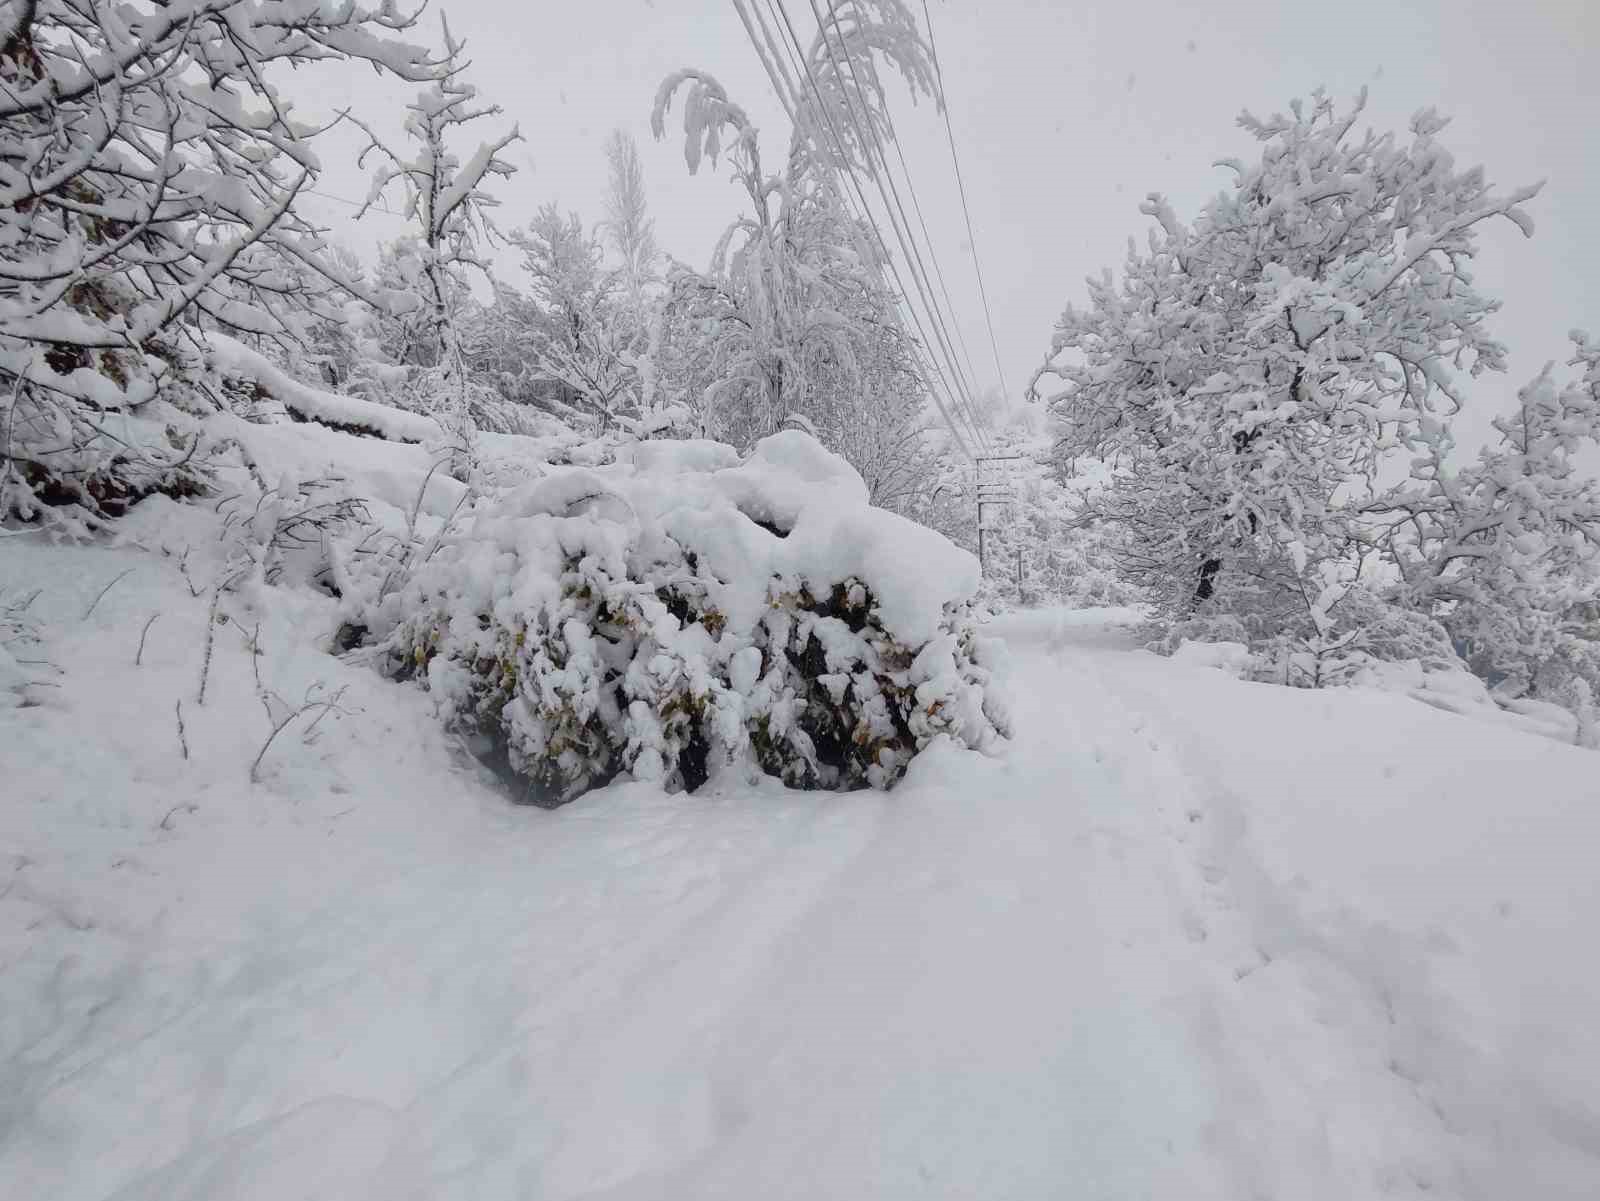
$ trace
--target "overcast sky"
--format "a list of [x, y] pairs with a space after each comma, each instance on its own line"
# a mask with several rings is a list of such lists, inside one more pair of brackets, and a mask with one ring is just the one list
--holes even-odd
[[[1432, 104], [1455, 119], [1442, 138], [1463, 165], [1484, 164], [1491, 180], [1508, 187], [1547, 178], [1546, 190], [1531, 206], [1539, 231], [1528, 242], [1507, 222], [1485, 231], [1478, 283], [1506, 303], [1497, 328], [1512, 348], [1512, 377], [1482, 380], [1472, 388], [1474, 433], [1546, 359], [1566, 357], [1565, 332], [1574, 325], [1600, 331], [1600, 4], [1584, 0], [1346, 0], [1337, 6], [1292, 5], [1276, 0], [1138, 0], [933, 0], [933, 17], [1007, 384], [1017, 394], [1047, 350], [1052, 323], [1067, 299], [1082, 300], [1085, 275], [1120, 263], [1127, 238], [1147, 227], [1136, 206], [1149, 191], [1165, 191], [1185, 220], [1229, 177], [1215, 159], [1253, 154], [1253, 142], [1233, 122], [1241, 107], [1267, 114], [1320, 85], [1342, 99], [1368, 86], [1370, 125], [1401, 130], [1411, 111]], [[502, 189], [501, 225], [523, 224], [536, 206], [551, 199], [593, 221], [602, 211], [606, 172], [602, 141], [611, 128], [628, 129], [641, 144], [659, 240], [674, 255], [701, 267], [742, 195], [719, 167], [688, 175], [679, 138], [652, 144], [647, 117], [659, 79], [682, 65], [708, 69], [750, 111], [776, 154], [787, 138], [787, 126], [729, 0], [452, 0], [445, 8], [455, 33], [468, 41], [472, 80], [519, 125], [527, 141], [511, 154], [521, 169]], [[900, 134], [968, 344], [987, 387], [995, 377], [942, 128], [928, 103], [896, 112]], [[404, 94], [380, 91], [364, 79], [340, 81], [349, 91], [315, 96], [318, 105], [348, 102], [395, 123]], [[364, 250], [399, 229], [381, 215], [352, 230], [345, 207], [323, 201], [340, 234]], [[326, 190], [357, 197], [365, 190], [352, 162], [331, 162]], [[815, 29], [806, 0], [787, 0], [797, 29]]]

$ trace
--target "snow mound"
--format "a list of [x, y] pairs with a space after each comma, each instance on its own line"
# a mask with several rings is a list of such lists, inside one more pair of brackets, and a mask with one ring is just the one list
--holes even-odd
[[1250, 673], [1252, 656], [1248, 647], [1242, 643], [1229, 641], [1207, 642], [1183, 640], [1170, 657], [1175, 661], [1192, 666], [1214, 668], [1239, 678], [1244, 678]]
[[535, 803], [561, 803], [624, 772], [691, 790], [731, 764], [758, 768], [797, 787], [888, 787], [919, 750], [941, 736], [979, 750], [990, 745], [1005, 725], [976, 641], [970, 610], [980, 576], [973, 557], [930, 530], [867, 504], [867, 488], [853, 469], [803, 432], [787, 431], [765, 439], [742, 462], [724, 445], [695, 441], [635, 445], [602, 465], [548, 467], [541, 478], [478, 506], [398, 588], [364, 615], [369, 634], [387, 646], [395, 673], [424, 679], [451, 724], [479, 738], [478, 750], [519, 780]]

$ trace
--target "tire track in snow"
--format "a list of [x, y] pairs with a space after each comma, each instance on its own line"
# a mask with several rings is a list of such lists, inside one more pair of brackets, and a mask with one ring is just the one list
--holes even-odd
[[1149, 870], [1152, 851], [1180, 863], [1147, 813], [1130, 804], [1113, 756], [1096, 758], [1092, 724], [1074, 713], [1087, 702], [1057, 688], [1049, 672], [1030, 671], [1018, 680], [1018, 738], [1001, 764], [935, 749], [888, 800], [890, 814], [868, 847], [777, 945], [767, 974], [732, 1014], [703, 1070], [739, 1118], [689, 1162], [640, 1173], [595, 1196], [623, 1199], [748, 1196], [756, 1182], [763, 1197], [880, 1196], [1119, 1198], [1133, 1196], [1234, 1197], [1240, 1195], [1212, 1147], [1213, 1087], [1186, 1034], [1196, 945], [1176, 928], [1176, 894]]
[[[1130, 697], [1118, 682], [1128, 663], [1137, 661], [1118, 640], [1091, 629], [1061, 631], [1051, 640], [1050, 657], [1060, 695], [1057, 734], [1034, 740], [1042, 769], [1047, 771], [1052, 748], [1072, 739], [1089, 746], [1104, 779], [1102, 796], [1122, 814], [1134, 867], [1163, 900], [1155, 919], [1162, 929], [1181, 936], [1153, 944], [1166, 958], [1174, 980], [1175, 1011], [1181, 1016], [1191, 1054], [1208, 1068], [1211, 1110], [1203, 1135], [1223, 1173], [1223, 1196], [1254, 1199], [1287, 1196], [1275, 1190], [1259, 1133], [1272, 1129], [1270, 1100], [1253, 1074], [1240, 1071], [1225, 1046], [1235, 985], [1261, 963], [1251, 935], [1231, 894], [1227, 860], [1216, 851], [1214, 830], [1226, 821], [1175, 754], [1170, 737], [1139, 697]], [[1295, 1198], [1323, 1195], [1302, 1185]]]
[[[393, 1111], [388, 1148], [420, 1195], [574, 1196], [634, 1158], [681, 1155], [704, 1141], [691, 1072], [697, 1030], [740, 995], [740, 979], [758, 962], [772, 930], [791, 920], [866, 841], [875, 818], [870, 802], [845, 808], [849, 798], [798, 798], [775, 789], [770, 810], [708, 798], [667, 798], [643, 787], [624, 787], [593, 804], [551, 815], [524, 812], [501, 846], [475, 848], [466, 862], [415, 863], [406, 878], [364, 901], [347, 891], [261, 945], [242, 939], [233, 976], [254, 976], [250, 990], [214, 989], [188, 1006], [182, 1023], [140, 1054], [140, 1062], [167, 1064], [167, 1105], [201, 1119], [148, 1184], [194, 1177], [215, 1160], [250, 1162], [252, 1137], [277, 1138], [278, 1127], [264, 1117], [350, 1096]], [[191, 1052], [214, 1048], [215, 1082], [180, 1069]], [[651, 1075], [685, 1084], [672, 1095], [639, 1087]], [[256, 971], [265, 954], [281, 965], [270, 978]], [[662, 1119], [655, 1125], [636, 1116], [641, 1106]]]

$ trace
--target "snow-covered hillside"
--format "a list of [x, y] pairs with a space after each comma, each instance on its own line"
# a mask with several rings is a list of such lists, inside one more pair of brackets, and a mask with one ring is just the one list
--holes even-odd
[[[1034, 614], [993, 623], [1007, 647], [1016, 737], [993, 757], [934, 746], [895, 792], [840, 795], [714, 784], [691, 796], [617, 783], [554, 813], [512, 806], [445, 740], [424, 693], [324, 652], [337, 606], [309, 590], [278, 589], [258, 628], [218, 628], [207, 705], [183, 705], [185, 759], [172, 700], [195, 690], [207, 612], [155, 534], [205, 511], [151, 500], [133, 514], [121, 549], [5, 542], [3, 584], [33, 587], [30, 706], [0, 709], [0, 1176], [7, 1196], [63, 1200], [514, 1198], [1591, 1198], [1600, 1194], [1600, 971], [1589, 952], [1599, 920], [1600, 779], [1591, 753], [1375, 691], [1309, 692], [1251, 683], [1134, 650], [1117, 614]], [[256, 668], [281, 696], [340, 696], [338, 711], [291, 725], [265, 752]]]

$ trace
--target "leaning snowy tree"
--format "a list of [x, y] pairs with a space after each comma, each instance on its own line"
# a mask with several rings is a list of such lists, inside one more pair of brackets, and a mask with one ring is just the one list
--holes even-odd
[[336, 313], [335, 300], [359, 285], [339, 270], [317, 229], [295, 211], [296, 197], [317, 179], [316, 128], [298, 119], [273, 82], [283, 69], [359, 59], [408, 81], [432, 80], [439, 66], [425, 50], [400, 40], [415, 19], [393, 3], [326, 5], [293, 0], [194, 0], [110, 4], [92, 0], [16, 0], [0, 11], [0, 519], [53, 520], [69, 529], [93, 529], [151, 491], [181, 492], [202, 486], [204, 447], [180, 410], [205, 411], [225, 402], [205, 364], [204, 328], [293, 341], [305, 312]]
[[1425, 451], [1429, 434], [1462, 403], [1458, 375], [1504, 370], [1505, 350], [1486, 330], [1497, 303], [1479, 290], [1469, 270], [1480, 224], [1499, 216], [1533, 229], [1520, 207], [1538, 188], [1496, 194], [1480, 169], [1460, 170], [1436, 137], [1447, 123], [1429, 109], [1412, 118], [1410, 139], [1355, 130], [1366, 96], [1341, 115], [1321, 93], [1265, 121], [1245, 113], [1239, 123], [1263, 144], [1259, 162], [1229, 162], [1236, 180], [1187, 227], [1156, 194], [1141, 209], [1158, 222], [1143, 250], [1131, 245], [1121, 281], [1091, 279], [1089, 308], [1068, 307], [1056, 327], [1051, 354], [1032, 384], [1053, 376], [1062, 385], [1048, 400], [1062, 430], [1059, 457], [1100, 456], [1117, 469], [1099, 512], [1123, 528], [1124, 568], [1173, 618], [1207, 610], [1246, 616], [1265, 633], [1291, 627], [1318, 636], [1362, 566], [1364, 501], [1380, 488], [1379, 474], [1393, 451]]
[[[839, 179], [846, 170], [871, 174], [883, 142], [891, 137], [882, 69], [898, 69], [912, 93], [938, 97], [930, 51], [902, 0], [829, 0], [796, 78], [788, 78], [783, 61], [769, 59], [769, 68], [797, 98], [786, 164], [771, 174], [763, 164], [757, 128], [713, 76], [696, 69], [679, 70], [662, 81], [652, 113], [652, 131], [660, 139], [673, 101], [682, 94], [685, 158], [691, 174], [726, 152], [734, 179], [745, 191], [747, 207], [719, 240], [707, 272], [676, 265], [669, 275], [675, 329], [700, 341], [694, 353], [678, 357], [695, 365], [694, 400], [704, 408], [704, 428], [741, 443], [779, 428], [791, 413], [810, 417], [825, 376], [858, 392], [855, 367], [867, 330], [891, 326], [902, 339], [893, 295], [883, 281], [884, 255], [865, 225], [847, 213]], [[740, 3], [741, 16], [753, 32], [751, 13]]]
[[417, 270], [436, 356], [434, 406], [452, 446], [453, 471], [464, 472], [476, 419], [474, 390], [455, 323], [466, 270], [489, 274], [480, 249], [497, 235], [486, 211], [498, 203], [485, 189], [491, 177], [508, 178], [517, 168], [498, 155], [521, 137], [516, 128], [479, 146], [464, 162], [450, 147], [450, 139], [462, 127], [501, 114], [499, 106], [476, 104], [477, 90], [461, 78], [469, 63], [463, 59], [464, 44], [452, 38], [447, 22], [441, 22], [446, 54], [440, 75], [408, 105], [404, 131], [413, 144], [411, 154], [390, 146], [365, 123], [358, 121], [370, 140], [359, 161], [364, 166], [370, 155], [379, 162], [362, 215], [397, 183], [403, 192], [403, 212], [417, 224]]
[[[836, 354], [829, 343], [803, 358], [808, 389], [801, 414], [822, 439], [863, 474], [872, 504], [908, 515], [920, 511], [927, 494], [937, 486], [936, 460], [944, 441], [933, 427], [924, 382], [909, 340], [892, 317], [894, 298], [878, 281], [851, 273], [854, 286], [838, 290], [833, 301], [842, 326], [849, 331], [848, 354]], [[849, 233], [840, 227], [807, 236], [812, 245], [848, 244]], [[798, 222], [848, 220], [821, 203], [817, 211]], [[825, 192], [814, 198], [826, 202]]]

